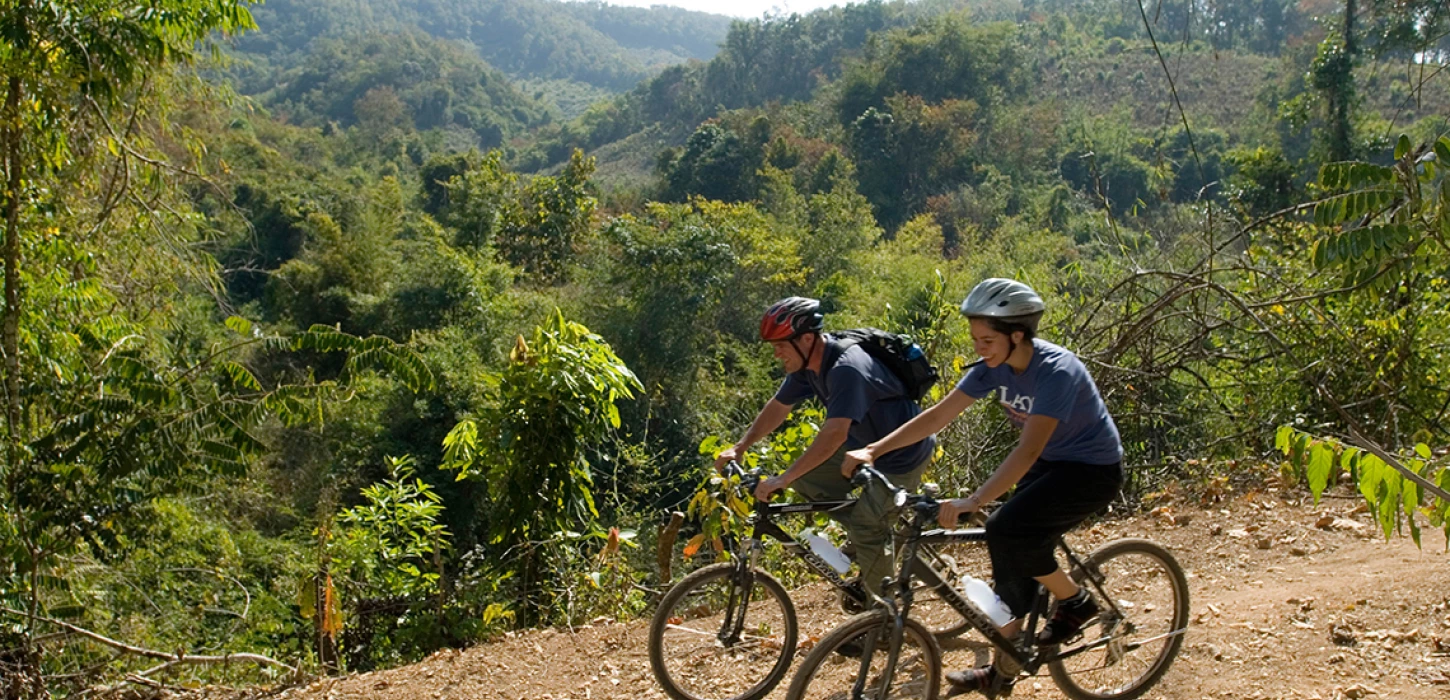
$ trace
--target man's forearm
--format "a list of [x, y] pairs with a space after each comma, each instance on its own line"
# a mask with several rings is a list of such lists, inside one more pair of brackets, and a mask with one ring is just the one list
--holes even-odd
[[761, 410], [745, 434], [735, 445], [738, 451], [743, 452], [772, 432], [781, 424], [791, 411], [791, 407], [773, 399]]

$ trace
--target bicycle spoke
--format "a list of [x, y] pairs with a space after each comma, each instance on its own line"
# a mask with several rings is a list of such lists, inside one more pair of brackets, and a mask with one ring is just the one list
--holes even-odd
[[926, 629], [914, 621], [908, 623], [893, 670], [888, 678], [889, 628], [882, 624], [884, 616], [868, 614], [854, 618], [822, 639], [797, 673], [788, 696], [791, 700], [844, 700], [856, 698], [883, 698], [891, 700], [903, 700], [935, 697], [940, 681], [940, 658], [934, 640]]
[[1126, 700], [1142, 695], [1162, 676], [1180, 648], [1188, 616], [1188, 589], [1180, 567], [1164, 549], [1143, 540], [1123, 540], [1106, 545], [1091, 557], [1102, 576], [1101, 587], [1090, 586], [1108, 610], [1089, 622], [1083, 631], [1087, 640], [1061, 650], [1049, 664], [1054, 679], [1067, 695], [1078, 700], [1108, 699]]
[[715, 637], [716, 633], [691, 628], [680, 625], [669, 624], [665, 626], [667, 630], [686, 632], [693, 634], [709, 637]]
[[756, 572], [748, 596], [736, 583], [739, 574], [733, 565], [719, 565], [688, 576], [660, 602], [651, 631], [651, 668], [670, 697], [683, 700], [759, 698], [769, 692], [788, 670], [795, 632], [794, 612], [785, 590], [775, 580], [762, 572]]

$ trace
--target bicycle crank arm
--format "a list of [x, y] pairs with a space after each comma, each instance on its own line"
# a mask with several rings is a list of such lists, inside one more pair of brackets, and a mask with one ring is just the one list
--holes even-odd
[[[1091, 642], [1086, 642], [1080, 645], [1060, 652], [1051, 656], [1050, 660], [1058, 660], [1065, 659], [1109, 645], [1116, 641], [1115, 637], [1098, 638]], [[1134, 651], [1145, 645], [1164, 639], [1185, 634], [1187, 630], [1185, 628], [1134, 642], [1123, 646], [1123, 651]]]

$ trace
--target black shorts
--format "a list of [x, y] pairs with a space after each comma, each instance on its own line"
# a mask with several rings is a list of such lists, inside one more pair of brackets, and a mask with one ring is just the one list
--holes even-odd
[[1039, 460], [1018, 483], [1014, 494], [988, 518], [986, 529], [997, 593], [1017, 617], [1026, 615], [1037, 590], [1034, 578], [1050, 574], [1058, 568], [1054, 550], [1058, 538], [1093, 514], [1104, 508], [1117, 497], [1125, 478], [1121, 463], [1098, 465], [1076, 462]]

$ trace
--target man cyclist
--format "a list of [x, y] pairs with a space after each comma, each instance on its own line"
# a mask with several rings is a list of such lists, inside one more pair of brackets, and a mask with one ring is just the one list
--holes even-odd
[[[937, 404], [886, 437], [848, 455], [842, 466], [846, 473], [881, 454], [940, 430], [977, 400], [994, 393], [1013, 424], [1022, 430], [1019, 444], [985, 482], [970, 496], [941, 503], [939, 522], [944, 527], [954, 527], [960, 515], [972, 512], [1016, 486], [1016, 492], [987, 519], [986, 532], [996, 591], [1015, 617], [1000, 629], [1010, 639], [1018, 633], [1041, 582], [1058, 602], [1053, 616], [1035, 641], [1041, 645], [1055, 645], [1074, 637], [1099, 610], [1097, 602], [1060, 569], [1054, 555], [1055, 539], [1113, 501], [1124, 480], [1120, 436], [1091, 376], [1076, 354], [1034, 336], [1046, 305], [1029, 286], [1014, 280], [995, 278], [979, 283], [962, 303], [961, 312], [969, 319], [974, 348], [983, 361], [972, 366], [953, 390]], [[960, 690], [986, 690], [997, 682], [1000, 672], [993, 665], [946, 674], [949, 682]]]
[[[769, 307], [760, 324], [760, 340], [770, 343], [787, 376], [772, 399], [766, 403], [742, 438], [717, 456], [716, 469], [744, 454], [750, 447], [780, 426], [797, 403], [815, 396], [826, 408], [826, 422], [805, 452], [781, 474], [761, 482], [754, 493], [761, 502], [788, 486], [812, 501], [845, 499], [853, 486], [840, 467], [847, 451], [880, 439], [921, 412], [895, 373], [857, 344], [843, 344], [822, 333], [823, 317], [818, 300], [791, 296]], [[832, 516], [842, 523], [854, 547], [854, 554], [866, 591], [879, 594], [881, 581], [894, 572], [891, 550], [891, 495], [883, 486], [874, 483], [864, 490], [855, 506]], [[874, 462], [878, 470], [890, 476], [894, 484], [914, 491], [935, 450], [935, 436], [926, 434], [898, 448], [882, 453]]]

